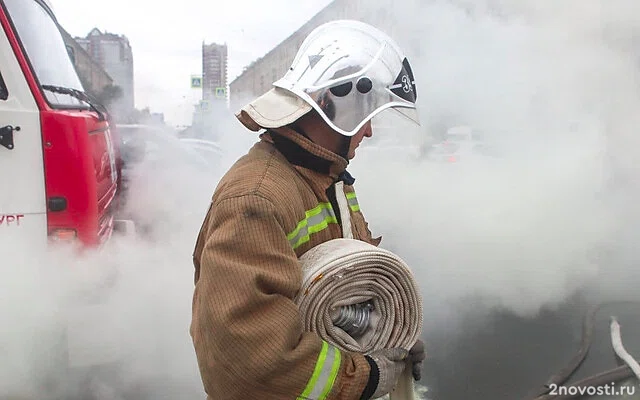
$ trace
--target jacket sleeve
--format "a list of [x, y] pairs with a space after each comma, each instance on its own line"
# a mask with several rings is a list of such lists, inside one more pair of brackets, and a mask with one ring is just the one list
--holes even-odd
[[194, 256], [197, 278], [194, 295], [191, 333], [205, 390], [210, 397], [217, 400], [234, 399], [300, 399], [359, 400], [371, 373], [369, 364], [362, 354], [342, 352], [319, 338], [316, 334], [304, 331], [298, 309], [293, 300], [302, 283], [302, 275], [298, 259], [286, 237], [285, 231], [272, 203], [257, 195], [245, 195], [216, 202], [209, 210], [200, 233]]

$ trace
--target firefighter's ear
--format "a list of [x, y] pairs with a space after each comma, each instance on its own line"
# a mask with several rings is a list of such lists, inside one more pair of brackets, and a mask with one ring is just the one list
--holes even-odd
[[325, 92], [321, 97], [319, 104], [322, 110], [325, 114], [329, 120], [334, 121], [336, 113], [336, 109], [335, 104], [329, 95], [329, 92]]

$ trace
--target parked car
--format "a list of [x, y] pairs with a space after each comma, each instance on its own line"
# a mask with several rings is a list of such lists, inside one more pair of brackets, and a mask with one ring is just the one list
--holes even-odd
[[[123, 200], [119, 211], [121, 215], [136, 221], [136, 229], [139, 233], [148, 234], [152, 231], [158, 231], [158, 216], [165, 212], [164, 208], [186, 207], [184, 203], [200, 197], [194, 194], [203, 188], [208, 188], [207, 184], [214, 184], [224, 153], [221, 147], [213, 141], [179, 138], [175, 130], [165, 126], [137, 125], [118, 125], [117, 130], [121, 139], [122, 155], [122, 174]], [[163, 220], [167, 224], [171, 224], [166, 215]]]
[[201, 156], [203, 161], [209, 166], [217, 166], [217, 160], [222, 156], [223, 152], [222, 148], [217, 143], [207, 140], [188, 138], [180, 138], [180, 142], [190, 149], [196, 152]]
[[123, 183], [126, 189], [127, 183], [127, 176], [135, 166], [144, 163], [148, 166], [153, 166], [162, 169], [169, 165], [179, 165], [184, 168], [193, 168], [199, 171], [206, 171], [216, 168], [223, 152], [220, 146], [214, 142], [196, 139], [178, 138], [174, 130], [165, 126], [141, 125], [117, 125], [117, 131], [121, 140], [123, 171]]

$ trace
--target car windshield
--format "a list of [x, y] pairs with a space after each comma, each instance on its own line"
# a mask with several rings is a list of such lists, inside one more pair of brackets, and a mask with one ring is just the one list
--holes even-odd
[[[47, 10], [44, 5], [35, 0], [4, 0], [16, 30], [40, 84], [56, 86], [84, 91], [83, 87], [70, 58], [58, 26], [51, 14]], [[73, 97], [66, 94], [57, 94], [50, 91], [44, 91], [45, 95], [51, 106], [74, 107], [86, 108], [84, 103]]]

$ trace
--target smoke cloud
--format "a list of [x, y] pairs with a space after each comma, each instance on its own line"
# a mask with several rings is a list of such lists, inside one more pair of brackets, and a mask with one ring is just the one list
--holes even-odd
[[[628, 178], [633, 171], [633, 139], [629, 131], [634, 124], [638, 100], [638, 64], [634, 46], [640, 22], [633, 12], [636, 3], [594, 1], [587, 4], [570, 1], [555, 3], [495, 1], [491, 2], [435, 1], [419, 7], [410, 14], [420, 17], [414, 24], [404, 24], [397, 36], [411, 44], [409, 54], [413, 56], [422, 121], [420, 129], [393, 119], [381, 120], [371, 144], [363, 146], [352, 167], [363, 207], [373, 227], [386, 238], [384, 242], [413, 264], [436, 308], [471, 295], [479, 295], [522, 316], [534, 316], [542, 307], [560, 304], [602, 271], [602, 256], [621, 240], [615, 236], [635, 212], [623, 202], [634, 193], [620, 177]], [[452, 164], [431, 162], [420, 157], [422, 150], [442, 136], [447, 128], [466, 124], [483, 133], [486, 145], [495, 150], [496, 157], [477, 157]], [[393, 151], [387, 151], [386, 142], [394, 142]]]
[[[464, 399], [473, 398], [514, 399], [561, 368], [577, 346], [584, 305], [603, 300], [636, 299], [638, 253], [634, 250], [637, 233], [636, 128], [639, 108], [637, 39], [640, 32], [640, 6], [631, 0], [557, 1], [451, 1], [394, 7], [395, 35], [413, 60], [422, 122], [420, 129], [390, 115], [376, 120], [373, 139], [361, 146], [349, 170], [355, 175], [359, 202], [374, 234], [383, 236], [382, 246], [396, 252], [416, 270], [425, 299], [425, 338], [430, 356], [425, 364], [429, 398]], [[257, 139], [229, 115], [219, 123], [218, 141], [224, 151], [216, 170], [201, 171], [181, 158], [165, 158], [165, 164], [141, 165], [135, 172], [129, 211], [150, 230], [147, 239], [115, 238], [102, 252], [78, 257], [72, 248], [34, 252], [26, 243], [0, 243], [0, 272], [0, 397], [52, 398], [66, 389], [56, 385], [66, 373], [78, 398], [115, 399], [204, 398], [189, 332], [193, 286], [192, 250], [211, 194], [222, 174]], [[439, 164], [424, 158], [425, 150], [454, 125], [468, 125], [485, 133], [485, 140], [497, 155]], [[57, 352], [68, 339], [76, 344], [70, 355]], [[79, 367], [69, 372], [62, 368], [66, 356]], [[67, 325], [76, 329], [65, 335]]]
[[[361, 204], [375, 234], [383, 235], [382, 245], [403, 256], [413, 266], [425, 293], [425, 338], [431, 350], [429, 380], [434, 398], [459, 399], [474, 398], [519, 399], [565, 365], [579, 346], [581, 321], [586, 306], [602, 301], [638, 300], [635, 243], [637, 221], [636, 136], [633, 132], [639, 107], [637, 38], [640, 32], [639, 5], [630, 1], [565, 1], [551, 3], [532, 1], [440, 1], [427, 3], [408, 14], [395, 15], [396, 23], [411, 14], [418, 17], [399, 27], [398, 39], [410, 38], [423, 124], [420, 128], [379, 120], [378, 141], [362, 148], [352, 167]], [[480, 156], [451, 163], [435, 163], [421, 158], [424, 148], [441, 137], [450, 126], [468, 125], [484, 134], [486, 144], [496, 156]], [[594, 373], [613, 367], [608, 349], [583, 369]], [[627, 314], [627, 329], [635, 331], [638, 321]], [[604, 329], [600, 341], [606, 345], [607, 323], [599, 320]], [[396, 142], [393, 152], [383, 146], [383, 140]], [[422, 148], [416, 137], [423, 136]], [[404, 152], [397, 147], [405, 142]]]

